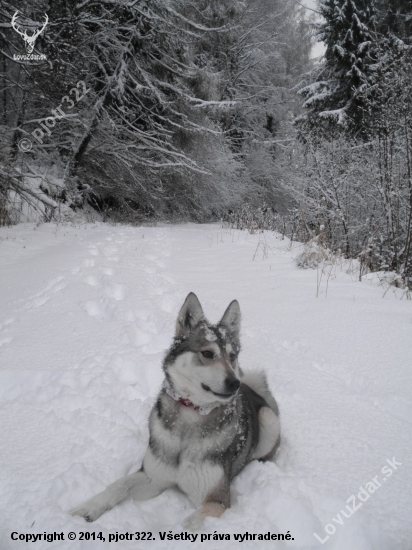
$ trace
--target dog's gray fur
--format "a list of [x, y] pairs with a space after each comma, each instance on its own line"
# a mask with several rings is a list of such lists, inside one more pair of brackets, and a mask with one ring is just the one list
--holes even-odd
[[240, 309], [237, 300], [231, 302], [218, 325], [210, 325], [205, 318], [196, 294], [190, 293], [183, 305], [178, 316], [174, 341], [164, 360], [165, 383], [151, 412], [149, 420], [150, 440], [141, 470], [116, 481], [105, 490], [74, 510], [71, 514], [83, 516], [90, 522], [129, 496], [139, 501], [152, 498], [170, 487], [179, 487], [198, 509], [186, 521], [186, 528], [198, 529], [206, 516], [219, 517], [230, 504], [230, 482], [252, 459], [267, 460], [273, 457], [280, 442], [280, 431], [278, 407], [268, 388], [265, 376], [262, 372], [243, 373], [238, 365], [240, 320]]

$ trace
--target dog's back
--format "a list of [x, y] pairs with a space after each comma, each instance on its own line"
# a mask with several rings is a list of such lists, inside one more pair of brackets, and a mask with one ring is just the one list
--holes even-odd
[[242, 371], [240, 378], [242, 383], [247, 385], [255, 392], [264, 399], [267, 404], [272, 410], [276, 416], [279, 416], [279, 409], [277, 403], [274, 398], [269, 389], [266, 376], [264, 372], [259, 370], [254, 371]]
[[[250, 394], [255, 407], [258, 407], [258, 425], [259, 439], [258, 444], [253, 453], [252, 459], [257, 459], [262, 461], [269, 460], [273, 458], [280, 444], [280, 433], [279, 410], [277, 403], [270, 391], [267, 383], [266, 374], [262, 371], [243, 371], [241, 377], [242, 385], [249, 389], [248, 394]], [[256, 397], [259, 398], [256, 402]]]

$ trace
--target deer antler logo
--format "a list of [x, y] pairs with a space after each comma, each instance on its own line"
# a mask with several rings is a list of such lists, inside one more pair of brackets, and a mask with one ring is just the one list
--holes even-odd
[[22, 36], [26, 46], [27, 53], [32, 53], [34, 48], [36, 39], [44, 30], [48, 22], [48, 17], [45, 13], [45, 22], [40, 30], [34, 30], [32, 35], [28, 36], [26, 30], [22, 31], [19, 26], [17, 26], [16, 22], [17, 16], [19, 12], [16, 11], [12, 19], [11, 24], [13, 28], [16, 32]]

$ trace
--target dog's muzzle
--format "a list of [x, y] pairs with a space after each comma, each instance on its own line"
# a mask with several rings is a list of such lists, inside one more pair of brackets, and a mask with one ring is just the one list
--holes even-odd
[[201, 385], [204, 390], [212, 393], [216, 396], [227, 399], [233, 396], [238, 390], [240, 386], [240, 382], [235, 376], [226, 377], [224, 386], [226, 391], [223, 393], [214, 392], [210, 387], [202, 383]]

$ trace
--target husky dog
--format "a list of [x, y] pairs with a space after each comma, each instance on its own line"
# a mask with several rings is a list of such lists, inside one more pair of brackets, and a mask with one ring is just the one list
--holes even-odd
[[268, 388], [265, 376], [260, 372], [243, 373], [238, 364], [240, 321], [241, 317], [238, 301], [232, 300], [218, 325], [210, 325], [206, 319], [196, 294], [189, 293], [178, 315], [175, 338], [164, 360], [165, 381], [150, 415], [149, 422], [150, 440], [140, 471], [117, 480], [102, 492], [71, 512], [92, 521], [125, 499], [145, 500], [157, 496], [169, 487], [177, 487], [187, 495], [198, 510], [185, 521], [186, 528], [198, 530], [207, 516], [219, 517], [230, 505], [230, 482], [252, 459], [267, 460], [273, 457], [280, 442], [280, 430], [278, 407]]

